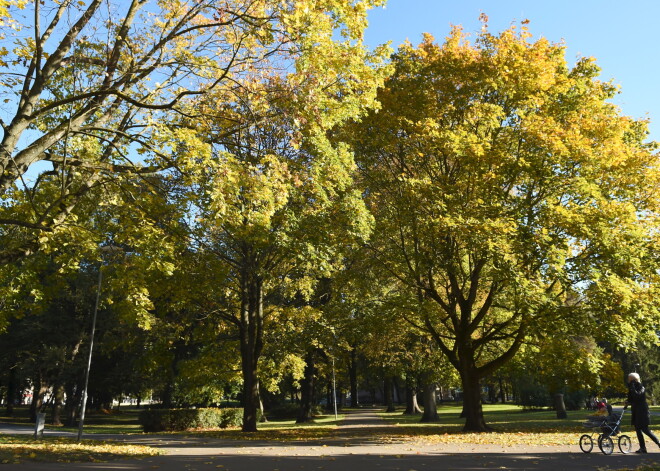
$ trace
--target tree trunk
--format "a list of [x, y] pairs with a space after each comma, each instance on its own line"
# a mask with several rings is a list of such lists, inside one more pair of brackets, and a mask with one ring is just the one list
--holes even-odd
[[76, 426], [76, 418], [78, 406], [80, 403], [80, 388], [77, 388], [73, 379], [65, 384], [66, 401], [64, 409], [65, 417], [65, 424], [70, 427]]
[[247, 432], [257, 432], [258, 412], [260, 401], [257, 372], [258, 361], [263, 347], [263, 289], [261, 279], [249, 273], [245, 270], [242, 275], [241, 282], [241, 305], [240, 334], [243, 383], [243, 420], [242, 431]]
[[488, 386], [488, 401], [491, 403], [495, 403], [497, 400], [496, 392], [495, 390], [495, 386], [493, 383], [489, 383]]
[[245, 432], [252, 432], [257, 431], [257, 419], [259, 404], [257, 383], [258, 385], [258, 379], [256, 367], [254, 367], [254, 360], [252, 356], [245, 359], [242, 371], [244, 383], [243, 386], [243, 423], [242, 430]]
[[47, 385], [44, 381], [42, 371], [38, 370], [35, 375], [35, 379], [34, 384], [32, 401], [30, 407], [30, 418], [32, 422], [36, 422], [36, 414], [42, 411], [43, 403], [43, 399], [48, 389]]
[[16, 366], [9, 368], [9, 375], [6, 393], [6, 412], [8, 416], [13, 416], [14, 409], [14, 405], [16, 400], [16, 395], [17, 389]]
[[59, 383], [54, 386], [54, 399], [52, 413], [52, 424], [58, 426], [62, 425], [62, 414], [65, 395], [64, 384]]
[[310, 351], [306, 355], [305, 359], [306, 363], [304, 371], [304, 377], [301, 383], [301, 400], [300, 407], [296, 423], [303, 423], [312, 421], [312, 403], [314, 395], [315, 383], [315, 363], [314, 352]]
[[482, 432], [492, 430], [486, 424], [483, 415], [483, 410], [481, 396], [480, 379], [475, 372], [463, 372], [462, 376], [463, 394], [463, 412], [466, 422], [463, 430], [471, 432]]
[[556, 419], [565, 419], [567, 418], [567, 414], [565, 405], [563, 397], [564, 395], [560, 393], [556, 393], [554, 398], [555, 400]]
[[349, 366], [350, 392], [351, 390], [351, 407], [359, 407], [358, 396], [357, 368], [357, 356], [356, 349], [352, 347], [351, 352]]
[[164, 388], [161, 399], [161, 404], [163, 408], [167, 409], [172, 408], [173, 404], [173, 388], [174, 390], [173, 381], [173, 375], [170, 375]]
[[500, 395], [501, 401], [503, 404], [506, 403], [506, 393], [503, 380], [502, 377], [499, 377]]
[[395, 401], [396, 401], [398, 405], [402, 405], [404, 401], [403, 399], [402, 388], [401, 388], [399, 380], [395, 377], [391, 378], [393, 379], [394, 391], [396, 395], [396, 397]]
[[403, 415], [413, 415], [422, 413], [422, 411], [419, 407], [417, 400], [417, 391], [412, 385], [408, 384], [406, 386], [406, 408]]
[[384, 382], [384, 401], [387, 408], [385, 412], [394, 412], [396, 409], [394, 405], [393, 394], [393, 385], [392, 376], [386, 375]]
[[260, 385], [258, 381], [257, 389], [259, 397], [259, 414], [260, 412], [259, 422], [262, 423], [268, 422], [265, 412], [262, 397], [260, 391]]
[[422, 415], [421, 422], [435, 422], [439, 421], [439, 418], [437, 410], [436, 397], [436, 383], [431, 383], [424, 386], [423, 400], [424, 410]]

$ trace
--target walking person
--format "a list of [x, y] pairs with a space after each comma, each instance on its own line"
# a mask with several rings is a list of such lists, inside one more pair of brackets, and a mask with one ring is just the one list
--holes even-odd
[[635, 428], [640, 447], [635, 453], [647, 453], [647, 451], [643, 434], [646, 434], [654, 443], [660, 447], [660, 442], [653, 432], [649, 429], [650, 421], [650, 416], [649, 407], [647, 402], [645, 389], [641, 382], [639, 374], [631, 372], [628, 376], [628, 395], [626, 405], [630, 404], [632, 411], [632, 424]]

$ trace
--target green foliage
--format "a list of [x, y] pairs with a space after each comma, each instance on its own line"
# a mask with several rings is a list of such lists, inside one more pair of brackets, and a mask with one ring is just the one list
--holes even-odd
[[145, 409], [140, 413], [139, 420], [144, 432], [179, 431], [198, 429], [237, 427], [242, 426], [243, 413], [243, 409], [239, 408], [220, 408], [176, 409], [153, 409]]
[[579, 325], [580, 332], [630, 345], [643, 332], [655, 329], [660, 315], [652, 300], [658, 280], [658, 259], [653, 248], [657, 241], [659, 161], [655, 143], [644, 143], [646, 123], [623, 116], [607, 101], [617, 93], [614, 85], [597, 80], [598, 69], [592, 59], [582, 59], [571, 69], [565, 61], [565, 46], [542, 39], [533, 42], [525, 25], [492, 35], [486, 24], [474, 43], [457, 27], [441, 46], [427, 35], [418, 47], [405, 43], [392, 58], [396, 70], [379, 92], [382, 108], [348, 130], [363, 177], [367, 202], [377, 221], [369, 248], [413, 307], [406, 318], [432, 335], [440, 350], [460, 373], [469, 406], [467, 415], [470, 428], [483, 430], [475, 391], [479, 380], [512, 359], [528, 335], [553, 336]]
[[525, 409], [537, 409], [547, 407], [552, 404], [552, 397], [547, 388], [536, 381], [531, 377], [522, 376], [517, 378], [514, 383], [514, 386], [519, 404]]

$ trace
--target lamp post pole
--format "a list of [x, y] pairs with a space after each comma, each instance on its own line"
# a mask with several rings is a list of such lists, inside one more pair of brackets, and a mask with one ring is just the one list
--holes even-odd
[[337, 401], [336, 387], [335, 368], [335, 361], [334, 356], [333, 354], [332, 363], [332, 370], [333, 390], [333, 394], [334, 410], [335, 420], [338, 420]]
[[82, 439], [84, 423], [87, 400], [88, 386], [94, 342], [95, 328], [99, 303], [102, 280], [102, 263], [99, 266], [99, 272], [96, 297], [92, 320], [92, 324], [90, 336], [90, 342], [88, 359], [85, 376], [84, 386], [81, 401], [81, 406], [77, 439], [79, 443]]

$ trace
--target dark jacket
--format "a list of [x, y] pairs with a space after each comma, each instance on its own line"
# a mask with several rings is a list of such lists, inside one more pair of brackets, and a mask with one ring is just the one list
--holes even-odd
[[631, 405], [632, 415], [631, 424], [637, 428], [642, 427], [650, 426], [650, 416], [649, 407], [646, 399], [645, 388], [641, 383], [632, 380], [629, 385], [628, 396], [628, 401]]

